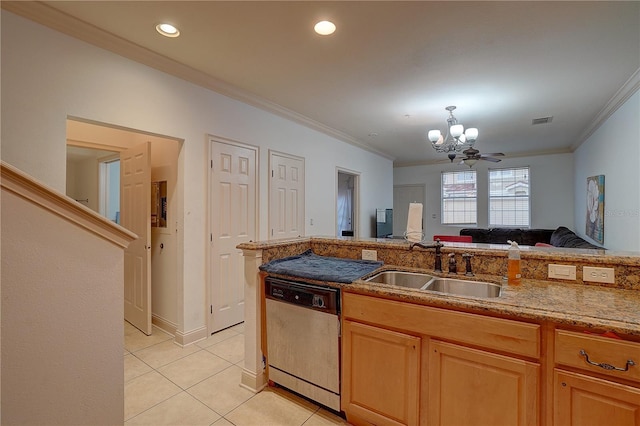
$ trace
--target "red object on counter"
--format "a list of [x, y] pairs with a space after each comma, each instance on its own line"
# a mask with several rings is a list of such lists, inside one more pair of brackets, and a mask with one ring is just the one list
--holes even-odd
[[614, 332], [612, 331], [607, 331], [603, 333], [595, 333], [587, 331], [584, 331], [584, 333], [597, 336], [611, 338], [620, 340], [624, 340]]

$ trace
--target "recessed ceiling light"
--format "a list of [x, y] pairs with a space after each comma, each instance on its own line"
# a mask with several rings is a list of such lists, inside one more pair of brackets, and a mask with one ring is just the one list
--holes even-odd
[[329, 35], [334, 33], [336, 29], [336, 28], [335, 24], [329, 21], [321, 21], [317, 23], [316, 23], [314, 27], [315, 32], [320, 35]]
[[157, 25], [156, 24], [156, 29], [161, 35], [174, 38], [179, 36], [180, 35], [180, 31], [174, 26], [170, 24], [166, 23], [162, 23]]

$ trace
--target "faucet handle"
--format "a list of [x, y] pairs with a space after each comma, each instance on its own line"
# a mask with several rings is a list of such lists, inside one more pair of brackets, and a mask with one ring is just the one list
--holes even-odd
[[455, 257], [455, 253], [451, 253], [447, 256], [449, 257], [448, 266], [448, 272], [450, 273], [457, 274], [457, 266]]
[[463, 253], [462, 256], [466, 263], [466, 270], [465, 275], [468, 276], [474, 276], [472, 269], [471, 260], [471, 258], [475, 255], [468, 253]]

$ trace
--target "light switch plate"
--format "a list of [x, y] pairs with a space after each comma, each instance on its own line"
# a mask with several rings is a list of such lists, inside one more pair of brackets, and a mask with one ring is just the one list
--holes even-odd
[[583, 269], [583, 281], [597, 282], [604, 283], [608, 283], [612, 284], [615, 283], [615, 274], [613, 268], [594, 267], [585, 266]]
[[567, 265], [549, 264], [548, 267], [548, 278], [552, 278], [570, 280], [576, 280], [576, 267], [571, 265]]
[[365, 260], [369, 260], [376, 261], [377, 259], [377, 251], [375, 250], [369, 250], [363, 249], [362, 252], [362, 259]]

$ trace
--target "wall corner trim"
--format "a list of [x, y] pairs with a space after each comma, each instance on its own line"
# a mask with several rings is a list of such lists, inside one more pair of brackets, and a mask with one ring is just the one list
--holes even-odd
[[179, 346], [184, 347], [205, 339], [207, 338], [207, 327], [203, 326], [187, 332], [182, 332], [178, 330], [175, 331], [175, 336], [174, 343]]

